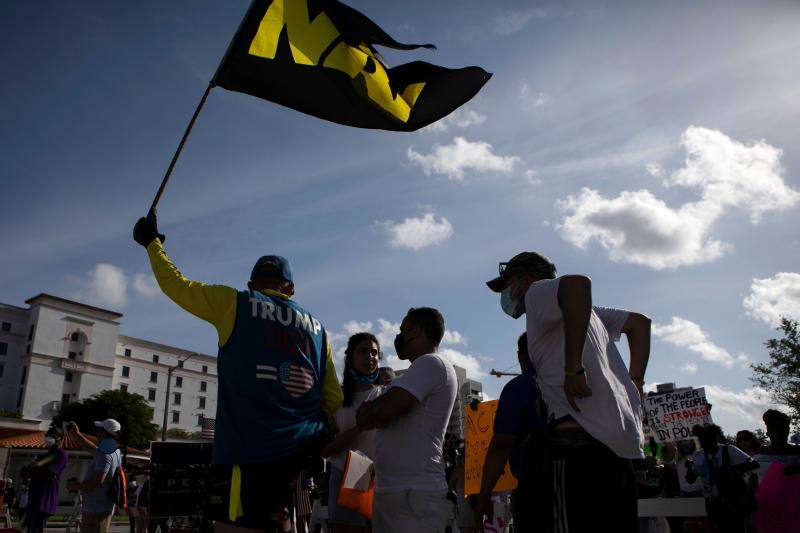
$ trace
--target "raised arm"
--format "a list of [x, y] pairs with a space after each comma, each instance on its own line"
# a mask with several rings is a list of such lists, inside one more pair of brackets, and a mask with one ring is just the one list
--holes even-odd
[[580, 411], [574, 399], [591, 396], [582, 360], [582, 356], [592, 309], [591, 281], [588, 277], [577, 275], [570, 275], [561, 278], [558, 289], [558, 302], [562, 312], [565, 342], [565, 375], [564, 388], [568, 402], [576, 411]]

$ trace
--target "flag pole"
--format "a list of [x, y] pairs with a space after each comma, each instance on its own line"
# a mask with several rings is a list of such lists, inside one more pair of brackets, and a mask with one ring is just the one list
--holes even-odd
[[181, 153], [189, 135], [206, 101], [211, 89], [214, 87], [213, 83], [209, 83], [186, 129], [157, 192], [150, 208], [150, 212], [153, 212], [159, 202], [168, 182], [174, 167]]

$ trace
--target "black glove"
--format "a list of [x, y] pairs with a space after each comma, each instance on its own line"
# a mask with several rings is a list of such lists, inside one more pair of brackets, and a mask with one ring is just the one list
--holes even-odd
[[143, 217], [138, 220], [133, 230], [133, 239], [139, 244], [146, 247], [155, 239], [158, 238], [163, 244], [165, 241], [165, 235], [158, 233], [156, 209], [153, 209], [148, 213], [147, 217]]

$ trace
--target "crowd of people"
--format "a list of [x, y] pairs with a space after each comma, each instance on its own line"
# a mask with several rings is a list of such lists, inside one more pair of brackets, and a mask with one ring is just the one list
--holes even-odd
[[[487, 451], [479, 494], [466, 498], [462, 443], [445, 435], [456, 397], [457, 382], [452, 365], [437, 352], [446, 328], [442, 314], [431, 306], [408, 309], [394, 342], [394, 352], [411, 365], [398, 377], [385, 376], [379, 371], [382, 349], [376, 337], [365, 331], [348, 339], [342, 385], [334, 368], [329, 334], [318, 319], [294, 300], [295, 284], [288, 260], [278, 255], [263, 256], [255, 263], [245, 290], [187, 280], [168, 258], [153, 210], [134, 227], [134, 240], [146, 248], [156, 280], [164, 293], [179, 306], [216, 327], [219, 340], [218, 412], [213, 457], [220, 510], [215, 517], [215, 530], [232, 533], [248, 530], [289, 532], [294, 526], [290, 515], [300, 516], [293, 493], [304, 473], [316, 472], [315, 489], [327, 504], [329, 529], [336, 532], [478, 531], [493, 513], [492, 490], [507, 461], [519, 483], [511, 498], [515, 531], [598, 531], [637, 532], [654, 524], [639, 519], [637, 501], [640, 496], [704, 496], [708, 502], [708, 518], [667, 523], [673, 530], [738, 531], [747, 526], [747, 496], [741, 489], [735, 494], [743, 514], [726, 512], [735, 479], [754, 479], [768, 461], [797, 465], [797, 447], [787, 443], [788, 419], [777, 411], [765, 414], [770, 445], [762, 448], [742, 437], [746, 452], [730, 444], [721, 444], [717, 426], [696, 427], [697, 440], [666, 444], [659, 453], [645, 454], [642, 413], [643, 386], [650, 353], [650, 321], [644, 314], [599, 306], [593, 301], [591, 279], [581, 275], [557, 276], [555, 264], [541, 254], [526, 251], [499, 265], [499, 275], [486, 284], [500, 296], [500, 309], [514, 320], [525, 315], [525, 331], [517, 347], [522, 374], [504, 387], [497, 410], [494, 435]], [[350, 463], [368, 457], [374, 467], [373, 498], [368, 509], [348, 503], [343, 482]], [[615, 344], [624, 335], [629, 345], [630, 361], [624, 362]], [[321, 458], [327, 458], [328, 471], [320, 478]]]

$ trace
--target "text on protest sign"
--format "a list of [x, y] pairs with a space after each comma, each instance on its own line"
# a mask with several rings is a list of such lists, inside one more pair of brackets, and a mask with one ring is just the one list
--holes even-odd
[[[476, 494], [480, 492], [482, 473], [486, 455], [493, 433], [494, 418], [499, 400], [493, 400], [479, 403], [474, 411], [469, 405], [465, 407], [465, 431], [466, 435], [465, 468], [465, 495]], [[517, 480], [511, 473], [507, 462], [503, 473], [494, 488], [494, 492], [509, 491], [515, 489], [517, 485]]]
[[694, 425], [711, 423], [710, 406], [707, 401], [704, 388], [699, 388], [654, 395], [645, 397], [646, 418], [647, 424], [657, 442], [682, 440], [692, 438], [691, 430]]

